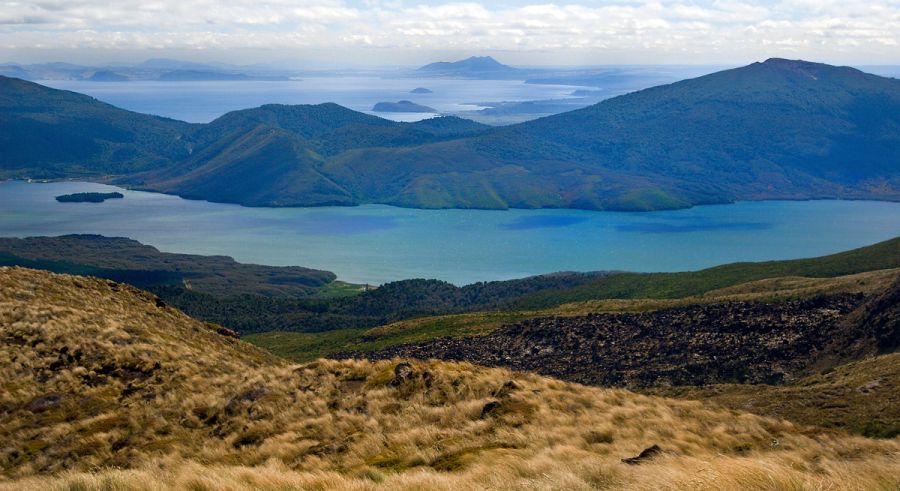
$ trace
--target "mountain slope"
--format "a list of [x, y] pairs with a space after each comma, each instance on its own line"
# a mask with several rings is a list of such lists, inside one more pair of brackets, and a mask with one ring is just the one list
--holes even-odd
[[[778, 186], [787, 191], [807, 180], [811, 186], [819, 180], [837, 185], [880, 185], [882, 175], [897, 178], [900, 155], [900, 82], [844, 67], [772, 58], [766, 62], [646, 90], [552, 118], [522, 124], [515, 130], [523, 137], [563, 143], [593, 159], [599, 166], [622, 170], [657, 173], [679, 178], [732, 184], [751, 178], [762, 193], [769, 186]], [[770, 177], [782, 177], [784, 183]], [[770, 180], [759, 181], [769, 174]]]
[[[805, 198], [827, 197], [900, 199], [900, 81], [866, 74], [854, 69], [804, 62], [776, 59], [609, 99], [594, 106], [499, 129], [450, 146], [441, 144], [401, 150], [369, 150], [334, 161], [331, 171], [343, 178], [370, 182], [386, 175], [393, 185], [378, 195], [379, 186], [371, 184], [372, 199], [403, 205], [438, 206], [467, 206], [466, 196], [475, 193], [480, 199], [476, 206], [501, 207], [563, 206], [580, 208], [633, 210], [670, 208], [740, 199]], [[426, 201], [434, 195], [449, 195], [448, 203]]]
[[122, 178], [117, 182], [143, 189], [164, 192], [190, 198], [255, 206], [300, 206], [351, 205], [360, 203], [359, 189], [345, 186], [342, 181], [323, 171], [327, 157], [363, 147], [401, 147], [461, 138], [482, 132], [486, 126], [456, 117], [442, 117], [415, 123], [399, 123], [353, 111], [333, 103], [314, 105], [265, 105], [258, 108], [231, 112], [196, 130], [189, 136], [192, 142], [191, 155], [179, 162], [162, 168]]
[[193, 128], [188, 123], [126, 111], [77, 93], [52, 89], [30, 82], [0, 76], [0, 154], [0, 177], [30, 177], [43, 178], [83, 176], [89, 177], [130, 173], [169, 164], [188, 156], [190, 146], [184, 136]]
[[164, 192], [188, 198], [257, 206], [348, 205], [356, 203], [342, 186], [319, 172], [317, 168], [321, 158], [302, 137], [287, 130], [261, 124], [248, 131], [240, 130], [217, 139], [205, 147], [201, 147], [186, 161], [164, 169], [124, 179], [128, 183], [138, 188]]
[[[894, 488], [898, 485], [900, 444], [798, 428], [786, 422], [684, 402], [579, 386], [541, 377], [463, 364], [331, 361], [292, 366], [168, 308], [146, 293], [108, 281], [5, 268], [0, 271], [0, 407], [0, 473], [0, 489], [376, 489], [519, 489], [524, 486], [553, 489], [591, 489], [595, 487], [693, 489], [703, 488], [828, 487]], [[662, 451], [630, 463], [622, 462], [656, 443]]]

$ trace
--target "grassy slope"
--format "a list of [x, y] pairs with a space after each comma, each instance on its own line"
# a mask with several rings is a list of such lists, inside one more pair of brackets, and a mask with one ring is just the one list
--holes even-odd
[[838, 367], [825, 373], [810, 376], [796, 383], [785, 386], [751, 385], [715, 385], [703, 387], [679, 387], [663, 388], [647, 391], [652, 394], [696, 400], [711, 401], [728, 408], [776, 417], [783, 417], [802, 423], [838, 428], [872, 437], [891, 438], [900, 435], [900, 353], [893, 353], [863, 360]]
[[[372, 329], [344, 330], [319, 334], [273, 332], [246, 336], [246, 340], [285, 358], [302, 362], [340, 351], [368, 351], [401, 344], [414, 343], [445, 336], [456, 337], [476, 336], [529, 317], [550, 316], [578, 316], [596, 312], [630, 312], [731, 300], [753, 300], [774, 301], [783, 299], [808, 297], [824, 293], [847, 292], [880, 293], [900, 276], [900, 268], [833, 278], [780, 278], [757, 281], [731, 287], [699, 297], [657, 300], [605, 300], [574, 303], [542, 311], [505, 313], [493, 312], [422, 318], [403, 321]], [[896, 381], [900, 379], [900, 353], [838, 367], [786, 386], [748, 385], [717, 385], [705, 387], [660, 387], [646, 391], [651, 394], [713, 402], [729, 408], [787, 419], [798, 423], [844, 429], [852, 433], [881, 438], [897, 436], [900, 431], [900, 391]]]
[[[204, 325], [158, 303], [146, 293], [102, 280], [7, 268], [0, 270], [0, 377], [5, 387], [0, 393], [0, 437], [0, 489], [487, 489], [593, 489], [604, 486], [625, 489], [717, 489], [826, 488], [895, 489], [900, 483], [900, 444], [799, 428], [786, 422], [733, 411], [708, 408], [699, 403], [642, 396], [627, 391], [589, 388], [533, 375], [442, 362], [412, 363], [408, 376], [396, 377], [396, 362], [324, 361], [292, 366], [242, 342], [217, 335]], [[658, 443], [665, 453], [640, 466], [628, 466], [620, 461]]]
[[420, 318], [401, 321], [374, 328], [346, 329], [313, 333], [274, 331], [244, 335], [244, 340], [268, 350], [277, 355], [298, 362], [304, 362], [327, 356], [335, 352], [351, 350], [370, 351], [393, 345], [418, 342], [444, 336], [462, 337], [483, 334], [507, 324], [530, 317], [530, 313], [478, 312], [472, 313]]
[[750, 263], [733, 263], [694, 272], [664, 273], [625, 273], [604, 278], [592, 284], [556, 292], [541, 292], [524, 296], [515, 305], [523, 309], [544, 308], [574, 302], [598, 299], [630, 299], [639, 298], [672, 299], [702, 295], [717, 289], [768, 278], [794, 276], [825, 278], [900, 267], [900, 237], [873, 245], [818, 258]]

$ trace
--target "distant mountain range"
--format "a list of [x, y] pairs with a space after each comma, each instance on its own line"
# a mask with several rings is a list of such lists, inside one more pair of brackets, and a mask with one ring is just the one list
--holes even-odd
[[[32, 64], [0, 63], [0, 75], [28, 80], [77, 80], [107, 82], [138, 80], [173, 81], [195, 81], [286, 80], [299, 73], [295, 70], [281, 70], [270, 67], [199, 63], [172, 59], [159, 58], [147, 60], [141, 63], [93, 66], [57, 62]], [[489, 79], [524, 79], [529, 76], [541, 77], [562, 76], [554, 70], [522, 70], [502, 64], [489, 56], [469, 58], [461, 61], [432, 63], [415, 70], [413, 74], [418, 77]], [[584, 76], [580, 71], [572, 75]]]
[[0, 64], [0, 75], [28, 80], [78, 80], [102, 82], [122, 82], [136, 80], [171, 81], [241, 81], [264, 80], [288, 80], [291, 73], [286, 71], [244, 66], [206, 64], [167, 59], [151, 59], [136, 65], [86, 66], [63, 63], [50, 63], [22, 65], [12, 63]]
[[432, 77], [461, 78], [490, 79], [523, 79], [527, 77], [528, 71], [502, 64], [490, 56], [472, 57], [454, 62], [436, 62], [421, 67], [416, 70], [416, 75]]
[[84, 96], [10, 78], [0, 79], [0, 171], [2, 177], [83, 177], [206, 200], [257, 206], [300, 206], [375, 203], [431, 208], [508, 208], [563, 207], [616, 210], [656, 210], [739, 200], [833, 198], [900, 200], [900, 81], [868, 74], [855, 69], [800, 61], [772, 60], [619, 96], [582, 109], [496, 129], [449, 116], [415, 123], [396, 123], [331, 104], [291, 106], [273, 105], [229, 113], [206, 125], [197, 125], [125, 111]]

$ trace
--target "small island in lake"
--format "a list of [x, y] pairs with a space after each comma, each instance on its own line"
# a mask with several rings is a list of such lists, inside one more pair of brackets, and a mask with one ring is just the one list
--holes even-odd
[[422, 105], [406, 100], [395, 102], [380, 102], [374, 105], [373, 111], [380, 112], [396, 112], [419, 113], [436, 113], [437, 111], [430, 107]]
[[95, 192], [84, 192], [82, 193], [76, 193], [57, 196], [55, 199], [60, 202], [85, 202], [98, 203], [103, 202], [108, 199], [119, 199], [124, 198], [124, 195], [118, 192], [103, 193]]
[[422, 87], [418, 87], [410, 91], [410, 93], [417, 94], [429, 94], [433, 93], [433, 91], [427, 88]]

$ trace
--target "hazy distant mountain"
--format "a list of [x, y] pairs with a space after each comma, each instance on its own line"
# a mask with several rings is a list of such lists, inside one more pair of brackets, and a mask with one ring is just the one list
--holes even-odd
[[373, 111], [380, 112], [416, 113], [436, 113], [437, 111], [430, 107], [414, 103], [414, 102], [406, 100], [402, 100], [397, 102], [378, 102], [373, 107]]
[[156, 70], [164, 70], [168, 71], [175, 70], [217, 70], [219, 67], [209, 64], [193, 62], [182, 60], [163, 58], [152, 58], [133, 66], [136, 68]]
[[732, 67], [720, 67], [705, 65], [694, 65], [686, 66], [682, 65], [668, 66], [651, 65], [649, 66], [611, 66], [587, 68], [579, 68], [537, 71], [529, 75], [525, 83], [532, 84], [568, 85], [602, 88], [607, 91], [624, 89], [631, 91], [652, 86], [666, 84], [689, 78], [694, 78]]
[[280, 81], [289, 80], [289, 77], [279, 76], [268, 76], [250, 75], [242, 73], [237, 73], [220, 71], [202, 70], [174, 70], [162, 74], [156, 79], [160, 81]]
[[198, 81], [289, 80], [286, 72], [271, 69], [228, 65], [215, 65], [168, 59], [151, 59], [135, 65], [122, 64], [98, 67], [84, 66], [58, 62], [27, 65], [8, 64], [0, 65], [0, 75], [30, 80], [83, 80], [108, 82], [134, 80], [189, 81]]
[[120, 82], [129, 80], [129, 78], [125, 76], [115, 72], [108, 70], [99, 70], [89, 77], [88, 80], [92, 81], [109, 82]]
[[30, 74], [21, 67], [17, 65], [13, 64], [5, 64], [0, 66], [0, 76], [13, 77], [28, 80], [31, 78]]
[[422, 87], [418, 87], [410, 91], [410, 93], [417, 94], [429, 94], [433, 93], [433, 91], [427, 88]]
[[100, 69], [95, 67], [90, 67], [59, 62], [24, 65], [18, 65], [14, 72], [6, 72], [0, 69], [0, 75], [11, 76], [31, 80], [82, 80], [87, 78]]
[[490, 56], [471, 57], [464, 60], [453, 62], [435, 62], [416, 69], [416, 74], [421, 76], [459, 78], [494, 79], [524, 78], [528, 72], [502, 64]]
[[776, 59], [616, 97], [589, 107], [512, 126], [491, 129], [459, 118], [440, 118], [412, 124], [396, 123], [331, 104], [312, 106], [269, 106], [230, 113], [207, 125], [191, 125], [123, 111], [82, 96], [11, 79], [0, 79], [0, 123], [12, 130], [0, 135], [0, 168], [13, 175], [109, 173], [129, 174], [118, 179], [143, 188], [197, 198], [265, 206], [376, 203], [435, 208], [573, 207], [594, 209], [649, 210], [753, 199], [858, 198], [900, 200], [900, 82], [848, 68], [798, 61]]

